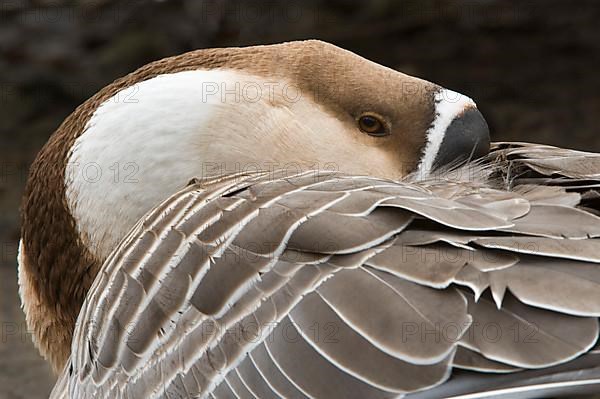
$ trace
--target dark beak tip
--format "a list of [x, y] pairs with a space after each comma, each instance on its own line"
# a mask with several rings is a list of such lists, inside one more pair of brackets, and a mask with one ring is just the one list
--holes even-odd
[[485, 119], [478, 109], [473, 107], [467, 109], [453, 120], [446, 130], [445, 134], [434, 163], [434, 167], [439, 167], [468, 161], [482, 157], [488, 154], [490, 150], [490, 139], [489, 128]]

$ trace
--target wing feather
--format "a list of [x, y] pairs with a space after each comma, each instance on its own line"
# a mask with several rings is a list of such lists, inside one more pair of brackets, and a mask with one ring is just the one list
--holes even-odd
[[462, 344], [468, 348], [475, 350], [491, 360], [522, 368], [537, 368], [553, 366], [575, 358], [590, 349], [595, 343], [598, 337], [598, 319], [576, 317], [526, 306], [510, 296], [502, 303], [502, 308], [498, 309], [492, 301], [484, 297], [475, 302], [472, 296], [465, 294], [469, 300], [469, 312], [473, 317], [473, 322], [469, 330], [463, 337]]
[[227, 382], [232, 389], [235, 395], [241, 399], [252, 399], [256, 398], [244, 383], [239, 376], [236, 370], [233, 370], [227, 375], [226, 380]]
[[213, 391], [211, 395], [216, 399], [236, 399], [240, 398], [235, 393], [231, 387], [227, 382], [226, 379], [223, 383], [219, 384], [219, 386]]
[[522, 370], [521, 369], [488, 359], [479, 353], [475, 351], [468, 349], [463, 346], [459, 346], [457, 350], [456, 355], [453, 360], [453, 366], [460, 369], [467, 370], [489, 373], [511, 373]]
[[600, 251], [598, 251], [600, 240], [596, 239], [580, 240], [558, 239], [542, 237], [520, 236], [504, 237], [482, 238], [475, 239], [473, 242], [487, 248], [505, 250], [522, 254], [552, 257], [566, 259], [578, 260], [586, 262], [600, 263]]
[[262, 343], [251, 352], [250, 357], [263, 377], [264, 376], [268, 376], [268, 382], [274, 391], [282, 397], [293, 399], [304, 399], [309, 398], [301, 390], [300, 391], [281, 370], [277, 364], [272, 358], [266, 348], [264, 343]]
[[278, 399], [279, 395], [272, 390], [263, 377], [256, 368], [250, 357], [246, 357], [236, 369], [239, 376], [249, 390], [253, 393], [254, 397], [263, 399]]
[[274, 330], [272, 334], [266, 341], [266, 346], [273, 359], [287, 376], [298, 386], [311, 397], [318, 398], [346, 399], [351, 398], [361, 399], [374, 397], [387, 398], [393, 398], [398, 395], [372, 386], [354, 377], [340, 369], [319, 354], [313, 347], [309, 345], [296, 328], [295, 324], [286, 317]]
[[[393, 392], [404, 393], [434, 386], [446, 379], [450, 370], [450, 365], [454, 352], [452, 352], [440, 362], [435, 364], [422, 366], [403, 361], [390, 355], [376, 347], [337, 315], [335, 311], [314, 292], [309, 295], [290, 312], [289, 318], [306, 341], [320, 354], [341, 369], [354, 376], [376, 387]], [[349, 352], [348, 347], [354, 348]]]
[[[596, 265], [575, 264], [569, 261], [549, 262], [542, 262], [534, 260], [521, 261], [518, 266], [504, 270], [491, 273], [490, 277], [497, 290], [503, 290], [507, 288], [522, 302], [529, 305], [568, 314], [579, 316], [596, 317], [600, 316], [600, 267]], [[572, 294], [577, 291], [577, 295]]]
[[[390, 279], [384, 279], [365, 269], [343, 269], [317, 288], [317, 293], [335, 311], [337, 315], [376, 347], [390, 355], [414, 364], [429, 364], [438, 363], [448, 356], [455, 346], [455, 342], [441, 339], [436, 334], [438, 327], [447, 321], [447, 315], [426, 307], [431, 306], [438, 307], [445, 299], [450, 300], [455, 307], [457, 325], [461, 326], [469, 321], [466, 312], [466, 302], [459, 296], [452, 301], [452, 294], [428, 289], [400, 279], [394, 279], [394, 286], [389, 283]], [[433, 334], [425, 335], [424, 329], [431, 330]], [[378, 312], [369, 311], [378, 307]], [[412, 328], [418, 329], [418, 333], [413, 332]], [[412, 334], [406, 331], [410, 326]]]

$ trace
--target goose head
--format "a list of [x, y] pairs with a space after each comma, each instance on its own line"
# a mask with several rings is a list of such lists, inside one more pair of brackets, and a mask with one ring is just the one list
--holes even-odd
[[387, 68], [321, 41], [302, 41], [269, 46], [201, 50], [151, 63], [107, 86], [75, 110], [54, 133], [31, 167], [22, 207], [22, 235], [19, 258], [19, 286], [27, 321], [40, 352], [60, 371], [69, 356], [72, 330], [86, 293], [103, 262], [139, 218], [192, 179], [260, 169], [284, 169], [288, 170], [335, 169], [346, 173], [396, 179], [415, 172], [424, 177], [447, 164], [485, 154], [490, 149], [487, 125], [471, 99], [432, 83]]

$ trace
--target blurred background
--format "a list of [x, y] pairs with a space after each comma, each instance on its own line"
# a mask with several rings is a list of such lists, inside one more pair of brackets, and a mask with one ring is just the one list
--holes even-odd
[[600, 4], [594, 0], [540, 0], [536, 1], [468, 0], [280, 0], [212, 0], [121, 0], [0, 0], [0, 399], [47, 397], [53, 382], [50, 372], [33, 347], [24, 325], [17, 292], [15, 260], [19, 235], [18, 207], [29, 164], [52, 132], [75, 107], [111, 81], [153, 60], [198, 48], [262, 44], [298, 39], [317, 38], [332, 42], [392, 68], [430, 80], [473, 97], [489, 122], [494, 140], [533, 141], [592, 151], [600, 151]]

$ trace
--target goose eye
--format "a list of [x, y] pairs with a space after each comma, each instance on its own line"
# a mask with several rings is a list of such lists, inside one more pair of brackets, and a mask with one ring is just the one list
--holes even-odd
[[378, 116], [370, 114], [366, 114], [361, 116], [358, 120], [358, 124], [361, 131], [370, 135], [375, 136], [384, 136], [389, 134], [385, 124]]

